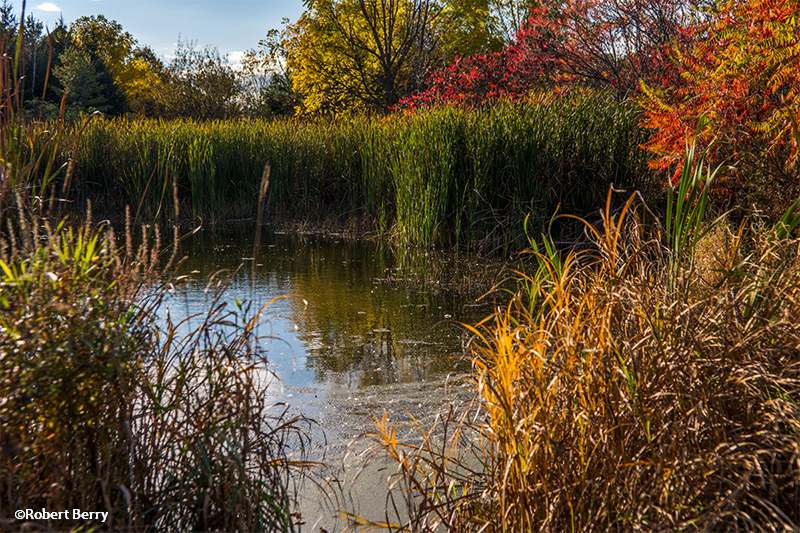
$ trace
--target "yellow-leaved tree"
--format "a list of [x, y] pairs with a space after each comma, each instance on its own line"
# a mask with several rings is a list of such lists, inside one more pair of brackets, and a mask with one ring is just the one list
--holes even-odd
[[111, 101], [106, 107], [113, 115], [125, 111], [131, 111], [141, 114], [158, 114], [160, 95], [164, 92], [165, 78], [165, 67], [152, 50], [146, 47], [138, 47], [135, 38], [116, 21], [100, 15], [80, 17], [70, 25], [69, 36], [71, 53], [79, 56], [96, 65], [100, 64], [111, 79], [100, 78], [100, 82], [110, 85], [102, 90], [104, 98]]
[[467, 55], [498, 46], [501, 41], [490, 32], [490, 14], [487, 0], [314, 0], [308, 2], [306, 10], [297, 22], [289, 27], [285, 44], [287, 51], [287, 68], [291, 73], [293, 90], [303, 98], [298, 112], [308, 114], [332, 114], [357, 111], [386, 111], [402, 98], [420, 89], [431, 69], [446, 63], [457, 55]]

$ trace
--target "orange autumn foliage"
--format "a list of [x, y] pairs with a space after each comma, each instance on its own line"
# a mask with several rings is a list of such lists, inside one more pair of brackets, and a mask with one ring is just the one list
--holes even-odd
[[800, 0], [719, 0], [707, 20], [693, 27], [692, 45], [676, 51], [675, 58], [682, 74], [679, 86], [660, 90], [644, 86], [645, 126], [653, 130], [652, 138], [644, 146], [655, 156], [650, 165], [657, 170], [674, 170], [678, 174], [687, 141], [692, 137], [705, 152], [706, 159], [723, 165], [728, 176], [728, 194], [739, 194], [743, 189], [774, 186], [800, 188], [798, 169], [798, 145], [800, 135]]

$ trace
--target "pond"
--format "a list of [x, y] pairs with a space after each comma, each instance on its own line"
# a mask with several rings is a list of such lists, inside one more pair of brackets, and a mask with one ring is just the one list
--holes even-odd
[[[300, 236], [274, 233], [263, 235], [254, 249], [252, 231], [200, 232], [182, 244], [182, 253], [188, 257], [180, 269], [194, 272], [193, 280], [180, 286], [163, 308], [176, 319], [204, 314], [214, 298], [206, 288], [209, 277], [222, 270], [228, 271], [231, 283], [224, 299], [250, 302], [255, 306], [269, 303], [257, 329], [276, 377], [274, 385], [276, 401], [286, 402], [291, 409], [317, 421], [312, 434], [312, 457], [333, 465], [342, 463], [351, 440], [374, 428], [373, 421], [387, 412], [392, 419], [424, 418], [439, 410], [455, 394], [466, 393], [458, 378], [470, 370], [464, 347], [468, 337], [461, 323], [473, 323], [490, 313], [490, 304], [477, 303], [467, 278], [479, 271], [483, 285], [496, 269], [463, 257], [399, 250], [380, 242], [350, 240], [328, 236]], [[360, 475], [355, 487], [347, 487], [348, 507], [383, 520], [386, 472], [373, 467], [371, 475]], [[319, 531], [320, 526], [332, 527], [315, 495], [306, 494], [303, 511], [308, 531]]]

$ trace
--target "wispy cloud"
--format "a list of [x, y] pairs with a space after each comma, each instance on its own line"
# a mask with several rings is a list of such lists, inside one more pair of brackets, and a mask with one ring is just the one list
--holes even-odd
[[58, 13], [63, 10], [56, 4], [51, 2], [43, 2], [35, 7], [36, 10], [44, 12], [53, 13]]

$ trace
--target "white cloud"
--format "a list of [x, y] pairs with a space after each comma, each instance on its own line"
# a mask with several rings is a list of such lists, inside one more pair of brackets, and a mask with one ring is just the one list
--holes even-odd
[[227, 54], [227, 60], [229, 65], [235, 69], [240, 69], [242, 66], [242, 61], [244, 57], [245, 53], [244, 51], [232, 51]]
[[35, 7], [36, 10], [44, 12], [53, 13], [58, 13], [62, 11], [60, 7], [54, 3], [50, 2], [43, 2]]

